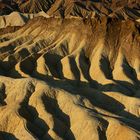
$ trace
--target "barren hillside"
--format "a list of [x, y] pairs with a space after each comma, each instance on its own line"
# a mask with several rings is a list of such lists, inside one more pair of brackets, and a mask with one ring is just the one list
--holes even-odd
[[[140, 0], [126, 0], [122, 1], [108, 0], [42, 0], [26, 0], [22, 1], [16, 0], [14, 1], [0, 2], [0, 95], [0, 140], [92, 140], [140, 140]], [[7, 8], [12, 10], [7, 12]]]

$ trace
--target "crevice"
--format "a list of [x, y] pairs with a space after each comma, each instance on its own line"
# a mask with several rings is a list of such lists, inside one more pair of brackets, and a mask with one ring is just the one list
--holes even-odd
[[69, 140], [75, 140], [75, 138], [71, 130], [70, 129], [70, 120], [69, 116], [62, 111], [59, 106], [57, 102], [58, 101], [54, 99], [49, 97], [44, 94], [43, 93], [42, 100], [45, 106], [46, 111], [52, 114], [53, 116], [54, 126], [53, 130], [62, 138]]

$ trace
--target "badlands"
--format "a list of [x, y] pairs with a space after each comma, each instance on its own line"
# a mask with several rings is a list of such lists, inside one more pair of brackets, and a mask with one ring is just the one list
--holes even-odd
[[140, 140], [140, 0], [0, 0], [0, 140]]

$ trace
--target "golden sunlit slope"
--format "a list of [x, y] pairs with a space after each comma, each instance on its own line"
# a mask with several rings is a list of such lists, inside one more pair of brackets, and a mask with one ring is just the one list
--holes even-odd
[[55, 18], [35, 17], [23, 25], [6, 27], [0, 30], [0, 104], [0, 138], [6, 139], [35, 140], [84, 140], [140, 140], [140, 52], [140, 22], [129, 20], [122, 20], [115, 18], [108, 18], [104, 17], [100, 18], [88, 18], [84, 19], [80, 18]]
[[2, 1], [0, 3], [0, 94], [0, 140], [92, 140], [140, 140], [140, 0], [61, 0], [24, 0]]

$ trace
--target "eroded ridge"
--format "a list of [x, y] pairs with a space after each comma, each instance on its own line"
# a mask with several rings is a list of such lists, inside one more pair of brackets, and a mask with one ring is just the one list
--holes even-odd
[[104, 17], [100, 18], [63, 18], [43, 17], [37, 16], [20, 26], [11, 26], [0, 29], [0, 106], [0, 139], [40, 140], [126, 140], [140, 140], [140, 135], [140, 81], [140, 25], [138, 21], [126, 20], [121, 20], [117, 18], [108, 18]]

